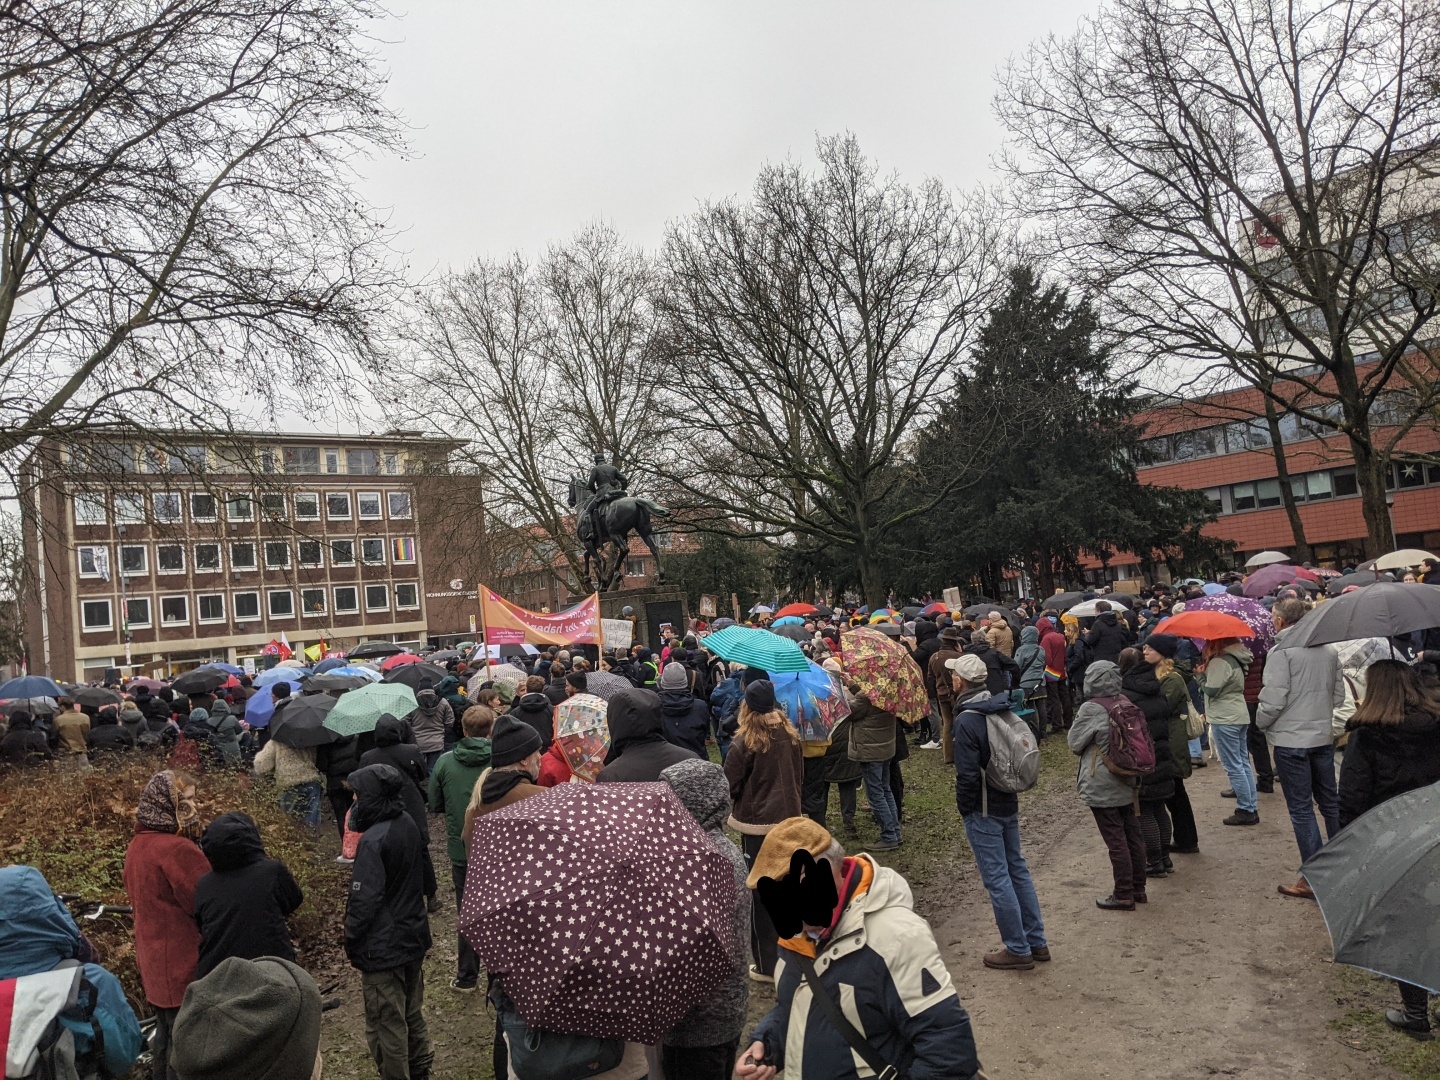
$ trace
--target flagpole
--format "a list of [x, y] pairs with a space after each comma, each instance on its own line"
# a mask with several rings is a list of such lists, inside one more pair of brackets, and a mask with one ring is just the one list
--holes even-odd
[[483, 671], [487, 676], [490, 661], [488, 649], [490, 645], [486, 628], [485, 605], [485, 594], [488, 589], [482, 582], [477, 587], [477, 601], [479, 608], [479, 621], [482, 646], [482, 655], [484, 659]]

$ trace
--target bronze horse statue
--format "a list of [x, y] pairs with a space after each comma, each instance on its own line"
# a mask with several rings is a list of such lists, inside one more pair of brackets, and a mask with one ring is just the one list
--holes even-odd
[[[650, 500], [623, 495], [605, 502], [594, 515], [586, 509], [577, 513], [577, 534], [584, 550], [584, 570], [587, 583], [601, 592], [609, 592], [624, 570], [629, 553], [628, 539], [632, 531], [638, 535], [655, 559], [658, 581], [664, 582], [664, 572], [651, 524], [652, 517], [661, 518], [668, 516], [669, 511]], [[569, 481], [568, 505], [579, 510], [590, 494], [585, 477], [572, 476]], [[616, 552], [612, 563], [605, 559], [606, 546], [613, 546]], [[592, 574], [592, 562], [598, 572]], [[596, 517], [600, 523], [597, 536]]]

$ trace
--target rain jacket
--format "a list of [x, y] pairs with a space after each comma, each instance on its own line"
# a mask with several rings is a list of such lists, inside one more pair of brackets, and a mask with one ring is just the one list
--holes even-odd
[[119, 726], [117, 713], [113, 710], [106, 710], [97, 714], [91, 721], [91, 729], [86, 739], [87, 749], [92, 753], [129, 750], [135, 747], [135, 738], [124, 728]]
[[1271, 745], [1279, 747], [1312, 748], [1331, 745], [1333, 714], [1345, 705], [1345, 688], [1335, 651], [1327, 647], [1283, 648], [1294, 627], [1288, 627], [1278, 633], [1275, 645], [1266, 657], [1261, 691], [1254, 721]]
[[[1136, 797], [1136, 786], [1115, 775], [1105, 765], [1101, 757], [1108, 751], [1109, 735], [1109, 715], [1104, 706], [1094, 700], [1087, 700], [1076, 711], [1073, 724], [1066, 736], [1069, 748], [1081, 758], [1077, 774], [1077, 788], [1087, 806], [1094, 808], [1112, 808], [1132, 805]], [[1095, 661], [1086, 671], [1083, 690], [1086, 698], [1121, 696], [1122, 682], [1118, 667], [1109, 661]]]
[[554, 740], [554, 707], [544, 693], [536, 692], [522, 695], [509, 711], [512, 716], [534, 728], [541, 738], [542, 750], [548, 750]]
[[608, 701], [607, 720], [611, 741], [604, 766], [597, 777], [597, 782], [658, 782], [664, 769], [683, 760], [694, 759], [697, 755], [692, 751], [666, 741], [659, 697], [652, 691], [639, 688], [619, 691]]
[[895, 1065], [906, 1080], [969, 1080], [980, 1068], [969, 1018], [958, 997], [929, 925], [914, 912], [911, 889], [903, 877], [862, 854], [843, 864], [858, 880], [847, 886], [848, 898], [834, 927], [817, 947], [804, 936], [782, 941], [775, 976], [776, 1002], [747, 1040], [765, 1044], [765, 1063], [782, 1067], [787, 1080], [857, 1080], [862, 1074], [855, 1055], [815, 1002], [799, 967], [797, 954], [813, 953], [819, 983], [882, 1058]]
[[195, 917], [200, 933], [199, 956], [194, 977], [199, 980], [229, 956], [250, 960], [269, 955], [292, 961], [297, 958], [285, 920], [303, 903], [303, 892], [283, 862], [267, 857], [255, 822], [245, 813], [225, 813], [209, 825], [199, 844], [213, 871], [200, 877], [195, 890]]
[[1250, 717], [1244, 694], [1245, 678], [1254, 657], [1246, 646], [1237, 643], [1229, 646], [1207, 663], [1202, 689], [1205, 699], [1205, 716], [1210, 724], [1237, 726], [1250, 724]]
[[382, 764], [360, 768], [349, 778], [357, 799], [351, 823], [363, 833], [356, 853], [344, 923], [346, 952], [352, 965], [362, 972], [380, 972], [402, 967], [422, 959], [432, 945], [423, 886], [423, 840], [406, 810], [401, 791], [410, 782], [391, 766]]
[[1014, 634], [1008, 623], [1002, 619], [998, 624], [992, 621], [986, 629], [992, 647], [1008, 658], [1014, 658], [1015, 644]]
[[453, 865], [465, 865], [469, 857], [462, 839], [466, 810], [476, 782], [490, 765], [492, 748], [490, 738], [466, 737], [438, 759], [429, 779], [429, 803], [431, 814], [444, 814], [446, 821], [448, 855]]
[[1058, 681], [1066, 677], [1067, 663], [1067, 643], [1064, 636], [1048, 618], [1041, 618], [1035, 625], [1039, 635], [1039, 643], [1044, 653], [1045, 675], [1047, 681]]
[[[984, 772], [992, 757], [988, 737], [988, 715], [1009, 711], [1010, 701], [1008, 694], [991, 694], [985, 689], [975, 689], [955, 701], [952, 731], [956, 775], [955, 786], [957, 809], [962, 816], [973, 813], [980, 813], [987, 802], [990, 816], [1009, 816], [1018, 813], [1018, 794], [999, 790], [985, 783]], [[982, 802], [982, 785], [988, 789]]]
[[696, 697], [689, 690], [663, 690], [659, 695], [665, 739], [672, 744], [692, 751], [699, 757], [706, 757], [706, 743], [709, 730], [710, 712], [706, 703]]
[[1168, 799], [1175, 794], [1174, 778], [1177, 774], [1171, 739], [1175, 705], [1149, 664], [1139, 663], [1122, 676], [1122, 695], [1136, 705], [1144, 715], [1154, 745], [1156, 765], [1153, 771], [1140, 779], [1140, 799], [1156, 801]]
[[149, 733], [147, 721], [142, 711], [133, 702], [125, 702], [121, 708], [119, 714], [119, 725], [131, 734], [132, 738], [138, 740], [141, 735]]
[[1040, 632], [1036, 626], [1026, 626], [1021, 629], [1020, 635], [1021, 643], [1013, 658], [1019, 670], [1019, 686], [1028, 693], [1043, 685], [1046, 665], [1046, 654], [1039, 644]]
[[1343, 757], [1339, 785], [1339, 820], [1342, 828], [1377, 805], [1400, 794], [1440, 781], [1440, 718], [1418, 710], [1407, 715], [1399, 725], [1390, 726], [1349, 724], [1351, 735]]
[[963, 653], [976, 655], [987, 665], [987, 689], [992, 693], [1008, 693], [1012, 687], [1012, 676], [1018, 675], [1018, 668], [1012, 658], [985, 642], [976, 643], [972, 642], [964, 647]]
[[862, 763], [887, 762], [895, 755], [896, 739], [896, 716], [877, 707], [863, 694], [849, 694], [850, 705], [848, 757], [853, 761]]
[[453, 727], [455, 716], [449, 703], [441, 699], [434, 689], [422, 689], [416, 693], [417, 708], [407, 716], [414, 734], [415, 744], [421, 753], [435, 753], [444, 750], [446, 733]]
[[52, 757], [46, 737], [41, 732], [34, 730], [33, 720], [29, 716], [22, 717], [18, 716], [11, 721], [9, 730], [0, 741], [0, 759], [9, 764], [19, 766], [35, 765]]
[[[240, 733], [239, 723], [228, 710], [223, 713], [213, 712], [205, 723], [211, 734], [210, 741], [220, 756], [225, 766], [232, 767], [239, 765], [241, 760]], [[220, 703], [216, 702], [216, 709], [220, 709]]]
[[941, 647], [938, 626], [932, 621], [925, 619], [917, 619], [914, 625], [915, 649], [910, 653], [922, 673], [926, 678], [927, 695], [934, 698], [935, 690], [928, 677], [930, 659]]
[[200, 935], [194, 918], [196, 885], [212, 868], [195, 842], [183, 836], [147, 829], [139, 826], [126, 852], [123, 873], [124, 886], [133, 908], [135, 955], [146, 1000], [156, 1008], [179, 1008], [186, 988], [193, 979], [199, 951]]
[[360, 768], [385, 763], [396, 769], [405, 780], [401, 795], [406, 809], [427, 845], [430, 838], [425, 802], [425, 785], [428, 779], [424, 758], [416, 745], [404, 742], [405, 722], [387, 714], [380, 717], [375, 730], [375, 747], [360, 756]]
[[1119, 621], [1116, 613], [1112, 610], [1097, 615], [1091, 629], [1081, 637], [1088, 649], [1090, 661], [1116, 661], [1120, 653], [1130, 642], [1131, 636], [1127, 627]]

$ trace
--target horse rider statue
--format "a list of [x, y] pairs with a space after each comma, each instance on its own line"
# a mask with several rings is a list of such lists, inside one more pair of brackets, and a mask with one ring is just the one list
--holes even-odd
[[[596, 452], [589, 477], [575, 476], [571, 477], [568, 504], [576, 510], [577, 533], [584, 551], [584, 571], [587, 581], [601, 591], [609, 591], [622, 576], [629, 553], [629, 537], [632, 532], [638, 535], [656, 561], [656, 580], [663, 582], [664, 572], [651, 524], [652, 518], [669, 517], [669, 511], [650, 500], [628, 496], [626, 476], [600, 452]], [[605, 548], [614, 546], [614, 561], [605, 558]]]

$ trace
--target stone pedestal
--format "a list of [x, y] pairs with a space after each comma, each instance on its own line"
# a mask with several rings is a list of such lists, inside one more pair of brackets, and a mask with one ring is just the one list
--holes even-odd
[[[680, 588], [660, 585], [641, 589], [617, 590], [600, 594], [601, 617], [605, 619], [624, 619], [623, 608], [633, 608], [635, 631], [634, 642], [655, 650], [662, 645], [660, 627], [668, 622], [679, 636], [684, 637], [689, 621], [688, 605], [684, 592]], [[573, 597], [567, 600], [567, 606], [581, 602], [585, 597]]]

